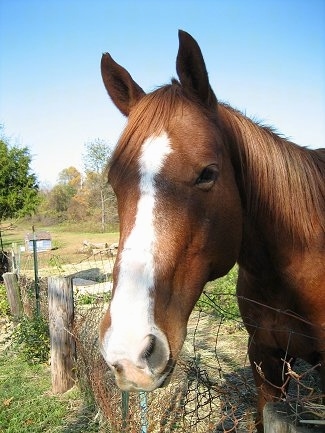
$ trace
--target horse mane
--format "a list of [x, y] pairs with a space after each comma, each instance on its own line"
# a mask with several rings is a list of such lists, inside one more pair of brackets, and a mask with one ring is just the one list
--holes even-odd
[[293, 240], [297, 240], [308, 245], [309, 241], [318, 233], [319, 227], [325, 232], [325, 149], [314, 150], [301, 147], [275, 133], [274, 129], [262, 125], [248, 118], [240, 112], [226, 104], [219, 104], [218, 112], [232, 154], [237, 146], [237, 169], [240, 163], [239, 170], [246, 202], [246, 211], [252, 219], [257, 220], [258, 215], [264, 215], [273, 220], [275, 230], [280, 227], [284, 227]]
[[219, 127], [223, 130], [225, 144], [229, 151], [236, 173], [238, 185], [246, 211], [254, 221], [260, 216], [271, 217], [275, 228], [285, 228], [292, 239], [307, 243], [311, 240], [319, 226], [325, 232], [325, 150], [312, 150], [301, 147], [278, 135], [270, 128], [253, 121], [227, 104], [219, 103], [215, 113], [211, 113], [194, 98], [184, 94], [181, 85], [174, 78], [171, 83], [161, 87], [142, 97], [130, 114], [126, 128], [122, 134], [108, 166], [108, 178], [120, 178], [127, 172], [132, 161], [138, 153], [141, 145], [147, 137], [153, 134], [157, 135], [168, 128], [174, 117], [176, 112], [187, 104], [196, 104], [205, 115], [218, 120]]

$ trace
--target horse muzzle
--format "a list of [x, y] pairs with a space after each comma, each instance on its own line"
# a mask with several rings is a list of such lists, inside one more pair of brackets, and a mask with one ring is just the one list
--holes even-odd
[[143, 339], [139, 345], [122, 345], [116, 341], [113, 335], [109, 335], [102, 341], [101, 350], [104, 358], [114, 375], [117, 386], [124, 391], [151, 391], [157, 388], [167, 385], [174, 368], [175, 362], [171, 359], [169, 347], [166, 337], [161, 333], [157, 334], [149, 334]]
[[121, 360], [120, 362], [110, 366], [115, 378], [116, 383], [119, 388], [124, 391], [152, 391], [158, 388], [166, 386], [169, 382], [174, 368], [174, 364], [167, 365], [165, 371], [159, 374], [154, 374], [145, 368], [138, 367], [129, 361], [127, 360]]

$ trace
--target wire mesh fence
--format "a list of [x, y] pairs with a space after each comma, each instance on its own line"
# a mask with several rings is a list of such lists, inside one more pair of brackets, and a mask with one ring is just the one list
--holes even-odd
[[[167, 387], [148, 393], [146, 410], [147, 432], [200, 432], [231, 431], [254, 432], [253, 418], [255, 397], [255, 392], [250, 369], [245, 366], [246, 341], [246, 332], [235, 325], [227, 325], [217, 321], [210, 315], [195, 310], [191, 317], [186, 341], [171, 382]], [[99, 302], [86, 310], [79, 312], [75, 327], [75, 334], [77, 339], [78, 367], [78, 375], [93, 391], [95, 400], [109, 423], [109, 431], [116, 432], [126, 431], [131, 432], [141, 432], [142, 413], [139, 394], [131, 392], [128, 417], [125, 427], [122, 415], [122, 394], [117, 388], [109, 369], [100, 354], [98, 344], [98, 325], [106, 306]], [[226, 342], [229, 336], [231, 341]]]
[[[230, 432], [249, 433], [255, 431], [254, 422], [256, 398], [256, 392], [251, 369], [247, 357], [247, 335], [241, 320], [229, 320], [223, 311], [217, 311], [217, 315], [210, 311], [202, 311], [205, 301], [198, 304], [199, 308], [194, 310], [189, 321], [187, 338], [170, 384], [166, 387], [147, 394], [144, 408], [141, 394], [130, 393], [126, 413], [123, 404], [123, 394], [116, 386], [111, 373], [100, 353], [98, 338], [98, 325], [109, 303], [114, 255], [106, 250], [89, 254], [77, 263], [71, 264], [62, 260], [54, 266], [40, 265], [41, 272], [39, 280], [40, 288], [41, 312], [46, 317], [48, 313], [47, 298], [47, 280], [45, 275], [59, 275], [74, 278], [75, 320], [73, 332], [75, 337], [77, 348], [76, 370], [79, 384], [86, 394], [94, 399], [103, 419], [101, 432], [113, 433], [128, 432], [146, 433], [155, 432], [205, 433]], [[289, 364], [285, 367], [292, 384], [288, 393], [282, 397], [292, 408], [296, 418], [300, 416], [301, 411], [322, 411], [324, 407], [320, 405], [320, 382], [314, 368], [301, 363], [293, 370]], [[20, 275], [20, 284], [24, 305], [32, 311], [35, 300], [32, 272], [28, 270]], [[52, 257], [42, 253], [41, 258], [48, 264]]]
[[[240, 322], [217, 319], [210, 314], [195, 310], [190, 317], [187, 338], [171, 382], [167, 387], [148, 393], [146, 412], [146, 430], [143, 429], [143, 411], [141, 407], [141, 394], [130, 393], [130, 408], [127, 419], [123, 419], [122, 409], [123, 405], [121, 392], [117, 389], [112, 376], [99, 351], [98, 342], [98, 324], [107, 305], [99, 303], [80, 313], [76, 325], [79, 378], [87, 381], [83, 384], [92, 390], [96, 403], [106, 419], [106, 432], [157, 432], [161, 433], [174, 432], [201, 433], [233, 432], [246, 433], [255, 432], [254, 420], [255, 416], [256, 391], [246, 353], [247, 335]], [[288, 393], [280, 400], [287, 402], [296, 421], [300, 418], [302, 412], [323, 410], [319, 416], [325, 416], [324, 406], [320, 406], [320, 381], [315, 369], [300, 361], [294, 370], [287, 364], [287, 378], [292, 380]]]

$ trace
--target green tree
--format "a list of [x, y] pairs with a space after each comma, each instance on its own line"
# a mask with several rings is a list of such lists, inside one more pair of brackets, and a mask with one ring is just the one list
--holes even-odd
[[113, 151], [104, 140], [98, 138], [93, 141], [85, 144], [86, 150], [86, 154], [83, 155], [83, 159], [86, 177], [83, 187], [93, 192], [92, 199], [96, 203], [100, 204], [101, 212], [101, 226], [103, 233], [108, 220], [107, 214], [116, 214], [115, 210], [110, 205], [111, 203], [115, 203], [114, 195], [112, 190], [105, 178], [105, 169]]
[[59, 174], [58, 179], [58, 183], [63, 185], [67, 185], [73, 188], [74, 188], [76, 192], [81, 186], [81, 174], [75, 167], [71, 166], [70, 167], [63, 169]]
[[54, 186], [49, 195], [49, 203], [50, 207], [54, 210], [57, 215], [62, 217], [69, 207], [72, 198], [76, 193], [75, 189], [69, 185], [63, 184], [58, 184]]
[[52, 223], [65, 220], [70, 218], [70, 213], [69, 208], [74, 202], [74, 197], [79, 193], [82, 184], [81, 179], [81, 174], [75, 167], [71, 166], [64, 169], [58, 174], [58, 182], [54, 187], [49, 189], [44, 188], [39, 192], [42, 199], [41, 205], [39, 207], [38, 217], [46, 223]]
[[24, 216], [34, 214], [40, 201], [38, 193], [39, 188], [36, 175], [32, 173], [30, 169], [31, 157], [27, 147], [23, 147], [11, 146], [9, 142], [4, 138], [0, 138], [0, 224], [6, 219], [19, 218]]
[[108, 145], [104, 140], [98, 138], [93, 140], [95, 141], [90, 141], [85, 144], [86, 152], [83, 156], [83, 160], [84, 166], [86, 172], [94, 172], [98, 174], [103, 174], [105, 168], [111, 156], [112, 152], [111, 148]]

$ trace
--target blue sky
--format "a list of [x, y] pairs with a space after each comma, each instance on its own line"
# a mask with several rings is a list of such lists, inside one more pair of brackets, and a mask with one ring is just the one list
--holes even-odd
[[117, 62], [124, 65], [144, 90], [149, 91], [169, 81], [175, 74], [175, 62], [178, 46], [177, 29], [187, 30], [199, 43], [205, 59], [212, 86], [218, 98], [229, 103], [249, 115], [271, 125], [297, 143], [311, 147], [325, 147], [325, 0], [319, 0], [119, 0], [0, 0], [0, 124], [4, 124], [4, 132], [13, 142], [29, 147], [33, 159], [32, 168], [42, 183], [54, 184], [60, 171], [70, 166], [83, 170], [81, 154], [85, 153], [85, 143], [100, 137], [113, 147], [126, 121], [113, 105], [105, 92], [101, 79], [99, 65], [102, 52], [109, 52]]

